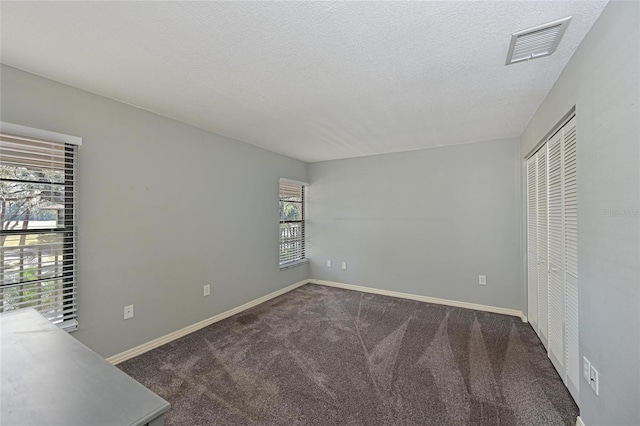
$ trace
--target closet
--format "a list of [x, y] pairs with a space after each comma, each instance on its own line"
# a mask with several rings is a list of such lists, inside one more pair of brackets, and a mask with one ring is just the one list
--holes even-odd
[[575, 115], [547, 139], [526, 161], [527, 254], [528, 320], [547, 350], [548, 355], [574, 399], [578, 401], [579, 378], [578, 313], [577, 222], [577, 184], [576, 126]]

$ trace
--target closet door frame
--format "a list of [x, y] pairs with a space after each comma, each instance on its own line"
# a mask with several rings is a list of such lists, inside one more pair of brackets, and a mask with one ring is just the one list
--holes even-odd
[[[577, 241], [578, 237], [577, 186], [577, 158], [576, 153], [578, 148], [575, 112], [574, 106], [535, 147], [523, 160], [523, 188], [524, 232], [523, 255], [525, 262], [523, 266], [527, 312], [533, 327], [547, 350], [548, 355], [574, 399], [578, 402], [579, 394], [579, 382], [581, 375], [579, 350]], [[538, 198], [541, 193], [546, 195], [546, 249], [547, 257], [539, 250], [533, 254], [532, 244], [544, 244], [539, 237], [531, 241], [531, 198], [532, 190], [530, 186], [532, 161], [537, 173], [544, 169], [547, 173], [542, 183], [547, 186], [543, 191], [538, 186], [539, 180], [537, 174], [535, 193]], [[552, 190], [556, 190], [559, 183], [560, 199], [556, 193], [555, 205], [549, 206], [550, 192], [549, 167], [560, 167], [559, 176], [556, 168]], [[558, 145], [559, 157], [553, 159], [554, 163], [550, 165], [549, 148], [552, 141]], [[545, 155], [546, 168], [538, 166], [539, 156]], [[550, 224], [550, 208], [555, 208], [553, 230]], [[536, 289], [539, 296], [536, 301], [530, 300]], [[534, 279], [538, 283], [537, 289], [529, 288]], [[536, 226], [538, 226], [544, 218], [536, 217]], [[542, 275], [547, 275], [545, 296], [544, 279]], [[541, 267], [542, 260], [546, 260], [546, 267]], [[540, 206], [540, 200], [536, 199], [536, 207]], [[547, 302], [547, 309], [544, 309], [545, 298]], [[540, 235], [539, 229], [536, 229], [536, 236]], [[537, 312], [531, 312], [537, 308]]]

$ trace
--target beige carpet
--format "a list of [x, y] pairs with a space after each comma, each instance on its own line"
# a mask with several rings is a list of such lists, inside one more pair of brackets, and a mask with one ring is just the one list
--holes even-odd
[[518, 318], [308, 284], [273, 300], [191, 334], [119, 365], [121, 369], [170, 402], [172, 406], [165, 419], [168, 425], [552, 425], [575, 425], [578, 409], [546, 356], [545, 350], [530, 327]]

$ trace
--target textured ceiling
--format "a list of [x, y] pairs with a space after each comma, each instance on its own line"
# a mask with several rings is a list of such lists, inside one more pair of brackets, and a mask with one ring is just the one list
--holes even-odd
[[[606, 3], [602, 1], [378, 2], [1, 2], [1, 59], [3, 63], [308, 162], [385, 153], [519, 136]], [[512, 32], [571, 15], [573, 19], [555, 55], [509, 66], [504, 64]]]

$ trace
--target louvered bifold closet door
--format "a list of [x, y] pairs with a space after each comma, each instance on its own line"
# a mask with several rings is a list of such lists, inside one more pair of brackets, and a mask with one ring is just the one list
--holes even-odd
[[538, 276], [537, 272], [538, 268], [537, 255], [537, 182], [536, 157], [534, 156], [528, 159], [526, 164], [527, 172], [527, 268], [528, 276], [527, 280], [528, 290], [528, 320], [536, 332], [538, 332]]
[[548, 326], [549, 332], [549, 357], [564, 381], [566, 376], [564, 365], [564, 320], [565, 297], [564, 282], [564, 246], [563, 191], [562, 172], [563, 168], [562, 159], [562, 131], [558, 131], [547, 143], [548, 156], [548, 267], [549, 299], [548, 303], [549, 313], [549, 322]]
[[537, 171], [537, 240], [538, 269], [537, 271], [538, 281], [538, 334], [544, 346], [548, 349], [548, 283], [547, 260], [548, 253], [547, 192], [547, 149], [543, 146], [536, 155]]
[[563, 170], [564, 192], [564, 236], [565, 304], [565, 361], [567, 380], [567, 386], [576, 401], [578, 400], [580, 372], [580, 366], [578, 328], [578, 285], [577, 240], [578, 236], [577, 231], [577, 154], [576, 121], [575, 116], [565, 125], [563, 135], [563, 147], [564, 159]]

